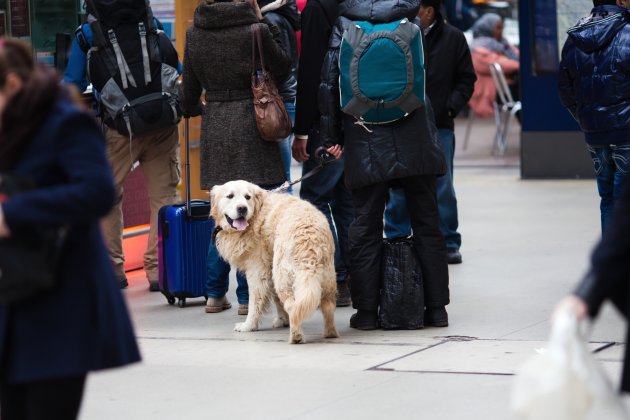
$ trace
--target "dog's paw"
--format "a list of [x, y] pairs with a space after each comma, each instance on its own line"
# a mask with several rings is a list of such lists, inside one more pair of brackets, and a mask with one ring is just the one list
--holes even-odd
[[286, 319], [278, 317], [277, 317], [273, 320], [272, 327], [275, 328], [279, 328], [288, 327], [289, 325], [289, 321]]
[[256, 331], [256, 328], [246, 322], [236, 323], [235, 326], [234, 331], [239, 332], [247, 332]]
[[324, 337], [327, 338], [337, 338], [339, 337], [339, 333], [337, 332], [336, 328], [331, 328], [333, 329], [327, 330], [324, 333]]
[[290, 335], [289, 343], [292, 344], [303, 344], [306, 342], [302, 333], [300, 332], [292, 332]]

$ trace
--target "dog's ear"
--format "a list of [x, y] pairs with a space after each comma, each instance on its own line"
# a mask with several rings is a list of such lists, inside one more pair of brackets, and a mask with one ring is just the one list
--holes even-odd
[[214, 186], [213, 186], [209, 192], [210, 204], [211, 205], [210, 212], [210, 217], [214, 219], [216, 223], [220, 215], [217, 214], [218, 210], [218, 204], [217, 206], [218, 198], [218, 193], [220, 186], [216, 185]]
[[259, 214], [263, 204], [267, 191], [258, 186], [259, 185], [252, 184], [252, 188], [254, 207], [254, 213], [255, 215]]

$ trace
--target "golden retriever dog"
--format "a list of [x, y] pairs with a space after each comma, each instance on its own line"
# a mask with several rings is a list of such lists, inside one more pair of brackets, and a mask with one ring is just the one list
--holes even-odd
[[320, 305], [324, 321], [324, 337], [331, 338], [339, 336], [334, 323], [334, 313], [336, 305], [336, 281], [334, 265], [334, 243], [328, 222], [324, 215], [310, 203], [288, 194], [267, 191], [249, 182], [238, 180], [213, 187], [210, 193], [211, 201], [211, 216], [215, 222], [216, 246], [223, 259], [246, 275], [249, 288], [249, 299], [248, 314], [245, 322], [235, 324], [235, 332], [256, 331], [261, 317], [273, 298], [277, 311], [277, 316], [272, 323], [274, 328], [290, 326], [289, 342], [293, 344], [305, 342], [301, 325]]

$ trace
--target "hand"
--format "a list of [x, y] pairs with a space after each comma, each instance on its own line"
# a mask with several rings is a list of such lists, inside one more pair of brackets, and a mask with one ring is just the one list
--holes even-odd
[[257, 1], [258, 0], [250, 0], [250, 4], [251, 4], [255, 12], [257, 18], [260, 22], [263, 18], [263, 17], [258, 4]]
[[4, 215], [1, 204], [0, 206], [0, 238], [5, 238], [9, 237], [11, 232], [5, 222], [4, 217]]
[[569, 295], [562, 299], [556, 305], [552, 315], [552, 324], [558, 316], [558, 314], [566, 310], [571, 312], [575, 315], [578, 320], [584, 320], [588, 315], [588, 307], [585, 301], [579, 297], [575, 295]]
[[338, 160], [343, 154], [343, 147], [337, 144], [333, 146], [326, 149], [328, 153], [329, 153], [334, 156]]
[[307, 143], [309, 138], [297, 138], [293, 135], [292, 146], [292, 155], [295, 160], [299, 162], [303, 162], [307, 161], [310, 157], [306, 150]]

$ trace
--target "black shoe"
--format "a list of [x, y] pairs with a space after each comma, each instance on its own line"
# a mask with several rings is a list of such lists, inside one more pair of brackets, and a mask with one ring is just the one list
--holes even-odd
[[353, 314], [350, 319], [350, 327], [361, 330], [374, 330], [379, 328], [378, 317], [378, 312], [374, 311], [358, 310], [357, 313]]
[[337, 285], [337, 290], [336, 307], [346, 307], [351, 305], [351, 297], [347, 279], [346, 281], [338, 282]]
[[126, 277], [123, 277], [118, 279], [120, 285], [120, 289], [124, 289], [128, 287], [128, 281]]
[[460, 252], [458, 250], [454, 249], [447, 249], [447, 260], [448, 264], [461, 264], [462, 262], [462, 256]]
[[424, 326], [441, 327], [448, 327], [448, 314], [443, 305], [439, 307], [429, 307], [425, 309], [424, 316]]
[[158, 292], [160, 291], [159, 282], [157, 281], [149, 281], [149, 291], [152, 292]]

